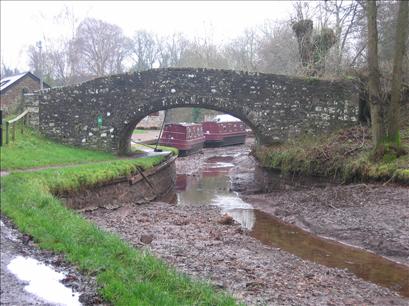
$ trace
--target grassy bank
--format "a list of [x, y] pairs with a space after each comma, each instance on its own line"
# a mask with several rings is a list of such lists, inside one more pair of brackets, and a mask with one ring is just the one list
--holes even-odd
[[[377, 162], [373, 162], [370, 157], [372, 146], [370, 131], [367, 127], [362, 127], [359, 126], [340, 130], [329, 135], [324, 135], [316, 137], [301, 137], [286, 143], [269, 146], [262, 146], [258, 147], [253, 151], [256, 157], [264, 167], [277, 169], [287, 173], [311, 176], [323, 176], [346, 182], [369, 181], [378, 181], [382, 182], [391, 181], [409, 185], [409, 155], [405, 155], [398, 158], [391, 156], [387, 156], [381, 161]], [[402, 144], [409, 153], [409, 122], [402, 122], [401, 136]]]
[[[4, 170], [20, 169], [44, 166], [64, 164], [83, 163], [97, 161], [113, 160], [117, 158], [114, 155], [107, 153], [95, 151], [80, 149], [56, 143], [49, 140], [28, 129], [25, 129], [23, 135], [18, 131], [16, 134], [16, 139], [15, 141], [1, 147], [1, 169]], [[2, 143], [5, 143], [4, 138]]]
[[[83, 165], [67, 168], [55, 168], [33, 172], [13, 173], [1, 178], [1, 213], [11, 218], [21, 231], [32, 236], [39, 247], [63, 253], [68, 261], [77, 266], [85, 274], [95, 275], [103, 298], [114, 305], [235, 305], [235, 301], [224, 293], [217, 291], [207, 283], [193, 280], [179, 273], [148, 253], [134, 248], [115, 235], [101, 230], [75, 212], [66, 208], [56, 195], [62, 193], [95, 186], [119, 176], [126, 175], [135, 171], [136, 167], [147, 169], [161, 162], [163, 157], [152, 157], [129, 160], [113, 160], [115, 156], [108, 156], [108, 161], [104, 163]], [[6, 155], [16, 151], [2, 150], [2, 158], [14, 159]], [[36, 140], [26, 140], [39, 146], [45, 139]], [[66, 161], [59, 155], [53, 162], [57, 160], [60, 165]], [[47, 161], [45, 156], [40, 162], [44, 165]], [[57, 145], [49, 142], [50, 149]], [[80, 149], [81, 153], [70, 151], [75, 154], [86, 154]], [[77, 150], [67, 146], [65, 150]]]

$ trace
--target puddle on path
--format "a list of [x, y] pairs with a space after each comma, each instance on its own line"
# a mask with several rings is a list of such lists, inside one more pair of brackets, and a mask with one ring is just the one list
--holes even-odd
[[64, 274], [55, 271], [48, 266], [32, 258], [27, 258], [20, 256], [18, 256], [9, 262], [7, 267], [9, 271], [15, 275], [19, 279], [28, 283], [28, 285], [24, 288], [26, 291], [35, 295], [49, 303], [71, 306], [82, 305], [79, 301], [79, 293], [74, 293], [71, 289], [64, 286], [60, 281], [64, 278]]
[[405, 297], [409, 297], [409, 267], [388, 260], [371, 252], [339, 243], [329, 239], [324, 239], [293, 226], [282, 222], [278, 219], [261, 211], [253, 209], [251, 203], [246, 203], [235, 193], [230, 191], [230, 181], [229, 172], [234, 166], [234, 156], [223, 155], [212, 157], [206, 160], [199, 175], [195, 176], [178, 175], [176, 184], [177, 198], [178, 205], [204, 205], [210, 203], [221, 208], [222, 212], [230, 215], [245, 228], [249, 230], [251, 236], [266, 244], [278, 247], [299, 257], [308, 260], [327, 266], [343, 269], [347, 269], [361, 278], [396, 291]]

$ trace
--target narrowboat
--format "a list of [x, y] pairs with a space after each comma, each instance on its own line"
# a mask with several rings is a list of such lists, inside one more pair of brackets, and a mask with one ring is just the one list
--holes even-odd
[[159, 142], [161, 145], [168, 146], [176, 147], [179, 151], [179, 156], [186, 156], [194, 153], [199, 151], [203, 148], [205, 139], [202, 128], [202, 124], [184, 123], [171, 123], [165, 125]]
[[202, 123], [203, 131], [205, 138], [205, 147], [215, 147], [233, 145], [242, 144], [245, 142], [246, 134], [246, 127], [244, 123], [240, 120], [230, 115], [218, 115], [211, 121], [206, 121]]

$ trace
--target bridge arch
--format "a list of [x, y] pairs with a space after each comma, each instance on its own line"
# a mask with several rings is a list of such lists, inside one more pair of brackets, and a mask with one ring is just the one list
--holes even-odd
[[140, 120], [149, 114], [157, 111], [180, 107], [197, 107], [211, 109], [232, 115], [240, 119], [253, 129], [259, 142], [265, 144], [282, 141], [305, 132], [315, 133], [328, 131], [339, 127], [353, 124], [357, 121], [358, 111], [358, 90], [350, 80], [332, 81], [298, 78], [279, 75], [210, 69], [176, 68], [155, 69], [137, 73], [115, 75], [99, 78], [77, 85], [46, 90], [26, 96], [26, 105], [38, 115], [36, 123], [42, 134], [64, 143], [118, 153], [125, 153], [132, 130]]
[[[158, 107], [154, 107], [152, 112], [150, 109], [136, 112], [136, 114], [130, 114], [124, 121], [128, 122], [119, 133], [119, 152], [126, 152], [130, 150], [129, 146], [133, 131], [138, 123], [144, 118], [150, 114], [160, 111], [183, 107], [198, 107], [217, 111], [231, 115], [243, 121], [247, 126], [251, 128], [257, 139], [262, 143], [262, 136], [263, 134], [258, 125], [249, 118], [243, 115], [243, 113], [236, 109], [230, 109], [222, 106], [220, 107], [211, 101], [208, 103], [202, 101], [200, 106], [195, 103], [191, 103], [198, 97], [194, 96], [177, 96], [177, 103], [182, 104], [181, 106], [177, 105], [175, 106], [172, 102], [166, 103], [166, 106]], [[175, 98], [172, 95], [167, 97], [163, 97], [162, 100], [171, 101]], [[230, 105], [235, 103], [232, 101], [222, 101], [222, 105]], [[151, 104], [155, 101], [150, 101]], [[157, 102], [152, 104], [158, 104]]]

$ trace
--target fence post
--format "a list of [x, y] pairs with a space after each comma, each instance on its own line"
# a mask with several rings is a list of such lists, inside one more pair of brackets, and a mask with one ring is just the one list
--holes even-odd
[[9, 123], [10, 122], [6, 121], [6, 144], [10, 143], [9, 142]]
[[0, 110], [0, 146], [4, 145], [3, 144], [3, 121], [2, 110]]
[[15, 139], [15, 132], [16, 126], [14, 121], [12, 124], [12, 140], [14, 143]]

